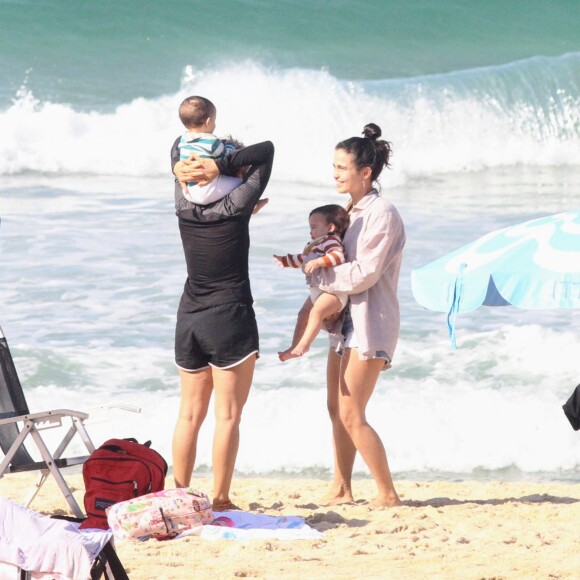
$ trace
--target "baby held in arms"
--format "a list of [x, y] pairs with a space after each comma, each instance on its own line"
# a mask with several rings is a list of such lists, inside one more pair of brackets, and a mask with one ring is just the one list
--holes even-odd
[[[217, 110], [214, 104], [206, 98], [199, 96], [189, 96], [179, 106], [179, 115], [180, 119], [187, 130], [179, 141], [180, 161], [188, 160], [192, 155], [202, 159], [221, 159], [227, 154], [241, 147], [241, 143], [231, 138], [220, 139], [213, 134], [216, 126]], [[202, 184], [192, 181], [181, 184], [183, 195], [190, 202], [202, 205], [206, 205], [221, 199], [242, 183], [244, 171], [235, 176], [219, 175], [209, 183]]]
[[349, 217], [347, 211], [339, 205], [331, 204], [315, 208], [309, 215], [311, 241], [307, 244], [301, 254], [280, 256], [274, 255], [275, 262], [281, 267], [302, 268], [306, 275], [306, 280], [310, 287], [310, 297], [299, 312], [291, 347], [277, 354], [282, 362], [305, 354], [320, 331], [325, 319], [335, 317], [347, 305], [348, 295], [344, 293], [331, 294], [320, 290], [317, 286], [310, 285], [310, 273], [319, 268], [331, 268], [345, 262], [345, 257], [342, 240], [349, 223]]

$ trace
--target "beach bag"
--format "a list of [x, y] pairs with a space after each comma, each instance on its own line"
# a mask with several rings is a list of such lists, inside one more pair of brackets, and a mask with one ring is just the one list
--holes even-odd
[[150, 447], [151, 441], [141, 444], [134, 439], [110, 439], [94, 451], [83, 465], [83, 476], [85, 487], [84, 505], [87, 516], [80, 528], [96, 528], [109, 529], [105, 510], [113, 504], [153, 492], [163, 490], [168, 468], [167, 463], [161, 455]]
[[106, 510], [109, 525], [116, 539], [123, 539], [127, 538], [142, 541], [154, 538], [161, 540], [171, 539], [184, 531], [203, 525], [210, 524], [213, 520], [212, 506], [207, 495], [192, 488], [178, 488], [165, 490], [135, 498], [115, 504]]

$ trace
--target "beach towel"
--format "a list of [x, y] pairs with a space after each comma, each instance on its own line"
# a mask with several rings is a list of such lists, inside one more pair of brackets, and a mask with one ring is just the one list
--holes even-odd
[[323, 534], [309, 526], [301, 516], [272, 516], [264, 514], [257, 514], [241, 511], [228, 511], [226, 512], [214, 512], [214, 519], [211, 525], [203, 525], [180, 533], [177, 538], [194, 535], [207, 540], [229, 539], [236, 540], [265, 539], [292, 540], [311, 540], [323, 538]]

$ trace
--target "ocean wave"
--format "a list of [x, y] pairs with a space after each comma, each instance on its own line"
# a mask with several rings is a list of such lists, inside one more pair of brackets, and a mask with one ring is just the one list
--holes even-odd
[[151, 99], [139, 98], [122, 105], [109, 113], [76, 111], [70, 104], [38, 101], [25, 85], [17, 92], [10, 107], [0, 113], [0, 175], [36, 172], [55, 174], [78, 174], [163, 176], [169, 173], [169, 147], [182, 130], [176, 112], [181, 99], [190, 94], [204, 94], [218, 105], [218, 134], [233, 134], [247, 143], [270, 138], [278, 147], [273, 179], [295, 182], [331, 183], [331, 152], [338, 141], [359, 133], [369, 120], [378, 123], [394, 146], [394, 171], [388, 175], [392, 184], [406, 179], [448, 172], [476, 171], [484, 168], [522, 164], [530, 166], [577, 165], [580, 158], [580, 52], [554, 57], [538, 57], [504, 65], [421, 77], [375, 81], [349, 81], [336, 78], [324, 70], [269, 68], [251, 61], [207, 70], [186, 67], [177, 92]]

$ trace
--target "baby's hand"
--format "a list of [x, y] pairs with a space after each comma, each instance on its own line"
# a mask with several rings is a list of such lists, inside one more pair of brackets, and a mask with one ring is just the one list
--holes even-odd
[[307, 262], [303, 265], [303, 272], [307, 274], [310, 274], [315, 270], [321, 267], [321, 266], [318, 259], [314, 259]]
[[279, 267], [284, 267], [283, 257], [281, 256], [273, 255], [274, 263]]
[[264, 206], [268, 204], [269, 200], [269, 198], [259, 199], [255, 206], [251, 214], [255, 214], [259, 212]]

